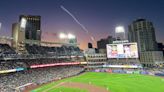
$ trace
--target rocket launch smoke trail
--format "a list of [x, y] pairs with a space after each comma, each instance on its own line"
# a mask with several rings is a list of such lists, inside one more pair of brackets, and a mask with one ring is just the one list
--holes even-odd
[[[88, 34], [88, 32], [89, 32], [83, 24], [81, 24], [75, 16], [63, 6], [61, 4], [60, 8], [61, 6], [61, 9], [71, 16], [75, 22], [81, 26], [84, 31]], [[94, 37], [92, 36], [91, 35], [91, 40], [94, 41]]]

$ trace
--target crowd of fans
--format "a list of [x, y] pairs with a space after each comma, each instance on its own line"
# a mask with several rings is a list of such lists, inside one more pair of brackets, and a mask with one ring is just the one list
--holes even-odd
[[1, 72], [0, 77], [0, 92], [13, 92], [16, 87], [29, 83], [33, 83], [40, 84], [46, 83], [55, 79], [63, 78], [71, 76], [76, 75], [84, 70], [85, 69], [79, 66], [60, 66], [48, 67], [44, 68], [30, 69], [31, 64], [32, 65], [47, 64], [57, 63], [70, 62], [74, 62], [77, 59], [74, 59], [74, 61], [71, 58], [71, 56], [76, 56], [73, 58], [77, 58], [78, 60], [78, 56], [83, 56], [83, 55], [79, 48], [75, 46], [64, 46], [64, 45], [60, 47], [52, 47], [33, 45], [25, 45], [26, 50], [27, 52], [26, 54], [22, 54], [16, 53], [16, 51], [11, 47], [7, 44], [0, 44], [0, 71], [6, 71], [13, 69], [23, 68], [26, 70], [17, 72], [2, 74]]
[[16, 53], [14, 49], [7, 44], [0, 44], [0, 59], [7, 58], [16, 58], [14, 59], [21, 58], [48, 58], [64, 56], [83, 56], [83, 55], [80, 49], [78, 48], [80, 47], [74, 46], [68, 46], [64, 45], [59, 47], [50, 47], [46, 46], [32, 45], [26, 44], [25, 46], [27, 53], [25, 54], [20, 54]]
[[0, 70], [8, 70], [17, 68], [22, 67], [23, 68], [27, 68], [27, 66], [25, 62], [20, 62], [12, 61], [14, 62], [10, 61], [0, 61]]
[[115, 73], [130, 74], [143, 74], [157, 76], [164, 76], [164, 70], [162, 69], [142, 69], [144, 68], [140, 69], [134, 69], [130, 68], [132, 69], [126, 68], [95, 68], [97, 69], [93, 69], [92, 71], [97, 72], [106, 72]]
[[32, 83], [41, 84], [49, 82], [54, 80], [63, 78], [68, 77], [79, 74], [79, 73], [84, 71], [85, 70], [81, 67], [75, 66], [58, 66], [60, 67], [55, 67], [43, 68], [33, 69], [20, 72], [8, 74], [2, 75], [0, 75], [0, 92], [14, 92], [14, 89], [17, 87], [24, 85], [28, 83]]
[[[27, 51], [27, 54], [19, 54], [15, 52], [13, 48], [6, 44], [0, 44], [0, 72], [2, 69], [2, 71], [19, 68], [23, 68], [26, 70], [17, 72], [4, 74], [0, 74], [0, 92], [14, 92], [15, 88], [26, 84], [29, 83], [41, 84], [49, 82], [54, 80], [76, 75], [84, 71], [84, 68], [77, 65], [75, 66], [57, 66], [41, 68], [31, 69], [30, 68], [31, 65], [49, 64], [58, 63], [71, 62], [75, 62], [79, 60], [78, 56], [83, 56], [83, 55], [79, 48], [74, 46], [68, 46], [54, 47], [50, 47], [34, 45], [26, 45], [25, 47]], [[164, 74], [164, 70], [144, 69], [119, 69], [99, 68], [95, 68], [97, 69], [93, 69], [93, 71], [98, 72], [103, 72], [122, 73], [137, 73], [141, 74], [158, 75]], [[139, 61], [134, 59], [125, 60], [127, 61], [126, 63], [124, 58], [121, 62], [121, 60], [112, 60], [105, 62], [106, 65], [140, 65]], [[104, 65], [104, 63], [93, 63], [89, 65], [93, 67], [97, 66]], [[75, 56], [76, 59], [71, 59], [71, 56]]]
[[71, 62], [80, 62], [78, 61], [73, 61], [70, 59], [57, 59], [49, 58], [47, 59], [24, 59], [10, 60], [2, 61], [1, 59], [0, 64], [0, 70], [7, 70], [19, 68], [28, 68], [32, 65], [48, 64], [60, 63]]
[[60, 55], [76, 55], [81, 54], [81, 53], [79, 48], [75, 46], [64, 46], [64, 45], [60, 47], [48, 47], [44, 46], [32, 45], [26, 45], [26, 48], [29, 54], [34, 54], [49, 55], [55, 55], [53, 54]]
[[138, 59], [122, 59], [116, 60], [118, 59], [115, 59], [111, 60], [107, 60], [106, 64], [113, 65], [141, 65], [141, 64]]
[[0, 44], [0, 54], [16, 54], [16, 53], [13, 48], [12, 48], [7, 44]]

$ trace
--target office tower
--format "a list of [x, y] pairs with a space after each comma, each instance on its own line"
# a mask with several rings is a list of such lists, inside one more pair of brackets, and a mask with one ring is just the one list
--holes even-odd
[[20, 15], [19, 17], [19, 21], [20, 23], [22, 19], [25, 19], [26, 20], [25, 29], [25, 39], [28, 40], [39, 40], [40, 42], [41, 38], [41, 16], [26, 15]]
[[106, 37], [108, 38], [101, 39], [98, 41], [97, 42], [97, 48], [100, 49], [106, 49], [106, 45], [108, 44], [112, 44], [114, 40], [115, 42], [116, 39], [111, 36]]
[[22, 31], [21, 26], [20, 28], [20, 23], [13, 23], [12, 26], [12, 38], [13, 38], [12, 42], [12, 46], [18, 53], [21, 52], [25, 52], [24, 44], [25, 36], [25, 31]]
[[100, 53], [106, 53], [106, 45], [108, 44], [112, 44], [113, 42], [113, 41], [117, 40], [111, 36], [106, 37], [108, 38], [99, 39], [101, 40], [97, 41], [97, 47]]
[[135, 21], [133, 21], [133, 23], [129, 25], [129, 29], [128, 36], [130, 42], [136, 42], [138, 43], [140, 58], [140, 62], [144, 65], [142, 66], [149, 67], [160, 67], [161, 63], [162, 65], [164, 61], [161, 59], [163, 59], [163, 55], [162, 51], [158, 51], [158, 47], [157, 45], [155, 33], [155, 29], [152, 22], [149, 21], [145, 19], [138, 19]]
[[148, 21], [145, 19], [138, 19], [134, 21], [133, 22], [133, 23], [129, 25], [128, 36], [129, 41], [132, 42], [136, 42], [138, 43], [139, 51], [139, 52], [146, 51], [153, 51], [157, 50], [157, 45], [156, 41], [155, 30], [152, 22]]

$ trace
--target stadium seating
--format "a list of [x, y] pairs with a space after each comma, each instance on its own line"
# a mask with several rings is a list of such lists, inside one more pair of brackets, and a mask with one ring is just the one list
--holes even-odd
[[13, 48], [12, 48], [7, 44], [0, 44], [0, 55], [11, 54], [16, 54], [16, 53]]
[[[76, 66], [60, 66], [41, 68], [34, 69], [30, 69], [31, 64], [32, 65], [47, 64], [59, 63], [68, 62], [73, 62], [69, 59], [65, 58], [67, 56], [83, 56], [83, 55], [79, 48], [74, 46], [69, 46], [53, 47], [44, 46], [32, 45], [25, 45], [26, 51], [27, 49], [27, 54], [20, 54], [16, 53], [16, 51], [7, 44], [0, 44], [0, 92], [15, 92], [14, 88], [18, 87], [27, 83], [34, 83], [39, 84], [46, 83], [55, 79], [63, 78], [75, 75], [83, 71], [84, 70], [82, 67]], [[22, 71], [16, 72], [15, 70], [17, 69], [25, 69]], [[58, 58], [62, 56], [64, 57], [60, 58]], [[11, 72], [14, 71], [15, 71], [15, 72]]]
[[84, 71], [84, 69], [80, 67], [74, 66], [62, 66], [60, 67], [55, 67], [43, 68], [33, 69], [25, 71], [15, 73], [5, 74], [0, 75], [0, 92], [15, 92], [15, 88], [26, 84], [28, 83], [32, 83], [41, 84], [45, 83], [58, 79], [60, 79], [72, 76], [79, 74], [79, 73]]
[[49, 55], [53, 55], [51, 54], [55, 55], [53, 54], [60, 55], [77, 55], [81, 54], [80, 49], [78, 47], [72, 46], [68, 46], [54, 47], [39, 46], [35, 45], [26, 45], [26, 48], [29, 54], [34, 54]]

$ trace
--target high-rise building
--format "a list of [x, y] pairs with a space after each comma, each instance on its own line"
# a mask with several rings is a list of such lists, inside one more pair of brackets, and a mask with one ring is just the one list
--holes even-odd
[[162, 67], [160, 66], [164, 64], [163, 56], [163, 52], [161, 51], [144, 51], [146, 52], [141, 52], [140, 56], [141, 64], [142, 62], [143, 66], [148, 67]]
[[108, 44], [112, 44], [114, 40], [115, 42], [116, 39], [111, 36], [106, 37], [108, 38], [100, 39], [101, 40], [97, 41], [97, 45], [98, 49], [106, 49], [106, 45]]
[[116, 39], [111, 36], [107, 36], [109, 37], [102, 39], [98, 41], [97, 42], [97, 47], [100, 53], [106, 53], [106, 45], [108, 44], [112, 44], [114, 40], [115, 42]]
[[20, 15], [19, 18], [20, 23], [23, 17], [26, 21], [25, 28], [25, 39], [28, 40], [39, 40], [40, 42], [41, 38], [41, 16], [26, 15]]
[[14, 23], [12, 26], [12, 35], [13, 39], [12, 43], [12, 47], [15, 48], [18, 53], [26, 53], [25, 47], [26, 43], [26, 40], [36, 40], [40, 42], [41, 40], [41, 33], [40, 26], [41, 28], [40, 22], [41, 18], [40, 16], [24, 15], [20, 15], [19, 17], [19, 21], [18, 23]]
[[162, 51], [159, 51], [158, 48], [156, 40], [155, 31], [155, 27], [154, 29], [153, 23], [145, 19], [138, 19], [135, 21], [133, 21], [133, 23], [129, 25], [128, 38], [130, 42], [137, 42], [138, 44], [140, 59], [141, 64], [143, 64], [143, 66], [148, 67], [158, 67], [162, 64], [164, 63], [163, 59], [163, 55]]
[[88, 48], [93, 48], [92, 43], [88, 43]]
[[153, 51], [157, 50], [157, 45], [155, 33], [155, 30], [152, 22], [148, 21], [145, 19], [138, 19], [134, 21], [133, 22], [133, 23], [129, 25], [128, 36], [129, 41], [132, 42], [137, 42], [138, 44], [139, 50], [140, 52], [145, 51]]
[[157, 43], [158, 45], [158, 50], [163, 52], [163, 56], [164, 54], [164, 47], [163, 43]]
[[25, 35], [25, 31], [22, 31], [20, 25], [20, 23], [15, 23], [13, 24], [12, 25], [12, 35], [13, 41], [12, 39], [12, 44], [11, 44], [14, 49], [19, 53], [19, 52], [23, 52], [24, 54], [25, 50], [24, 45]]

